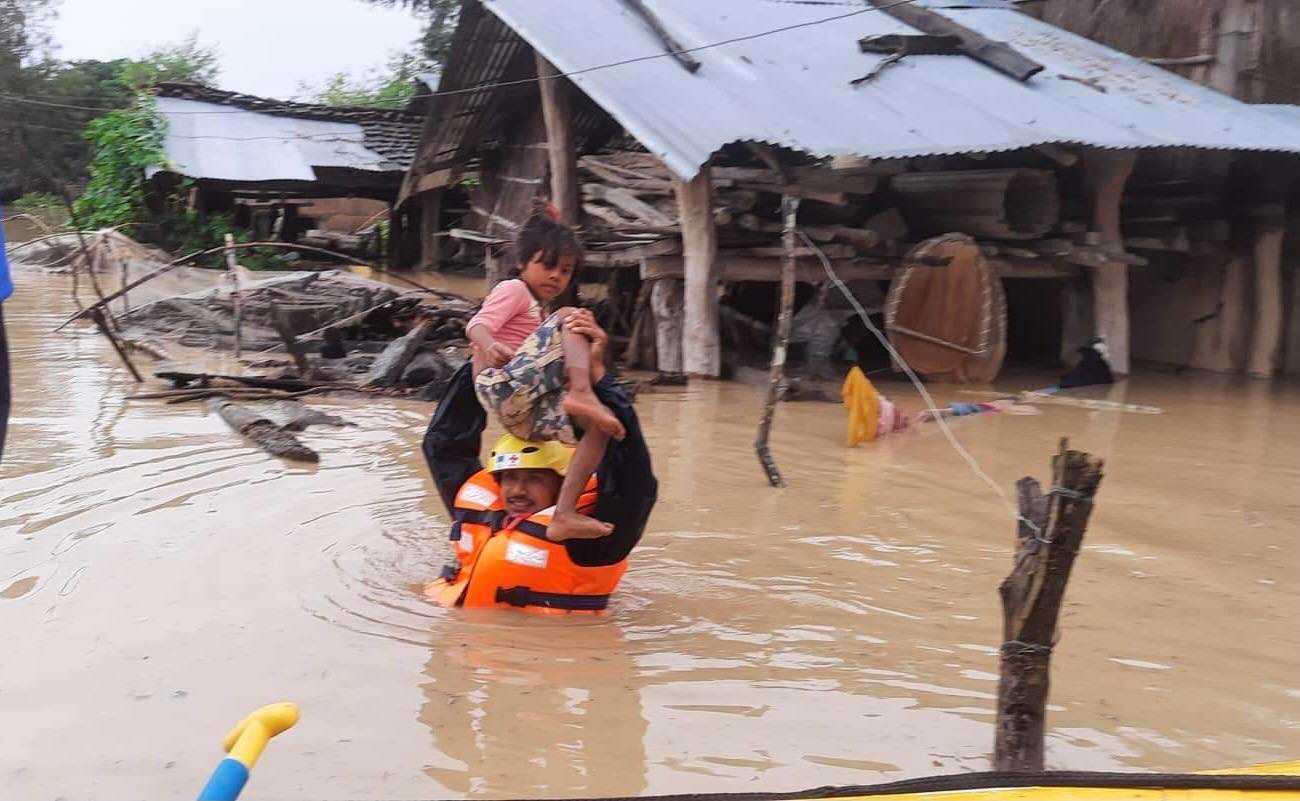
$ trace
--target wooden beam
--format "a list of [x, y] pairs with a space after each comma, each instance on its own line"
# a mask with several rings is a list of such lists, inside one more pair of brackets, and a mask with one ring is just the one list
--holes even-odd
[[892, 0], [868, 0], [879, 10], [926, 34], [934, 36], [954, 36], [960, 39], [962, 52], [974, 59], [1015, 79], [1023, 82], [1044, 69], [1043, 65], [1026, 57], [1005, 43], [990, 40], [975, 31], [960, 25], [947, 17], [929, 9]]
[[796, 279], [796, 242], [798, 198], [786, 194], [782, 198], [783, 237], [784, 257], [782, 261], [780, 303], [777, 321], [776, 335], [773, 341], [768, 390], [763, 413], [756, 438], [755, 449], [770, 485], [775, 488], [784, 487], [785, 483], [770, 453], [769, 438], [776, 405], [785, 392], [785, 366], [791, 331]]
[[655, 328], [655, 339], [658, 372], [678, 374], [683, 373], [683, 333], [684, 311], [683, 307], [684, 285], [680, 278], [662, 278], [653, 282], [650, 299]]
[[[775, 283], [781, 280], [781, 260], [776, 258], [742, 257], [727, 255], [725, 251], [718, 256], [719, 279], [725, 283], [742, 282], [758, 282]], [[1024, 279], [1065, 279], [1078, 278], [1084, 274], [1084, 269], [1057, 261], [1041, 260], [1010, 261], [999, 259], [986, 259], [998, 277]], [[861, 259], [832, 260], [834, 269], [843, 281], [890, 280], [901, 270], [898, 265]], [[646, 257], [641, 262], [641, 276], [643, 280], [684, 277], [683, 262], [679, 256]], [[814, 258], [798, 258], [795, 269], [796, 281], [817, 284], [827, 280], [820, 261]]]
[[443, 190], [437, 189], [419, 195], [420, 207], [420, 266], [422, 270], [437, 271], [440, 265], [442, 240], [440, 228]]
[[1283, 316], [1281, 260], [1285, 233], [1285, 207], [1279, 209], [1275, 217], [1259, 220], [1256, 225], [1254, 248], [1255, 288], [1255, 311], [1248, 368], [1249, 375], [1254, 378], [1270, 379], [1277, 370], [1283, 337]]
[[536, 60], [538, 84], [542, 100], [542, 110], [546, 128], [551, 184], [551, 200], [559, 211], [562, 221], [576, 227], [581, 221], [581, 209], [577, 171], [576, 152], [572, 127], [572, 86], [549, 61], [537, 52]]
[[[1121, 203], [1125, 185], [1133, 170], [1136, 159], [1136, 152], [1090, 149], [1085, 152], [1085, 170], [1092, 200], [1093, 228], [1101, 234], [1102, 247], [1111, 254], [1124, 255], [1124, 240], [1121, 227]], [[1093, 267], [1094, 318], [1096, 335], [1106, 338], [1112, 370], [1120, 374], [1130, 373], [1130, 326], [1128, 304], [1128, 264], [1118, 258], [1111, 263]]]
[[642, 0], [623, 0], [623, 4], [639, 16], [659, 39], [668, 53], [692, 75], [700, 69], [701, 65], [693, 56], [686, 52], [686, 48], [672, 35], [653, 12], [645, 4]]
[[717, 377], [721, 374], [721, 353], [718, 310], [719, 274], [717, 260], [717, 236], [713, 217], [711, 169], [706, 164], [692, 181], [675, 181], [682, 236], [685, 288], [684, 308], [683, 373]]
[[652, 226], [666, 227], [674, 225], [677, 221], [640, 199], [630, 190], [597, 183], [586, 183], [581, 186], [583, 197], [598, 199], [615, 206], [618, 210], [639, 221]]
[[1248, 259], [1234, 248], [1219, 265], [1201, 268], [1218, 272], [1220, 279], [1216, 302], [1207, 303], [1203, 310], [1203, 316], [1196, 321], [1192, 367], [1219, 372], [1239, 372], [1246, 360], [1246, 335], [1249, 297], [1250, 265]]

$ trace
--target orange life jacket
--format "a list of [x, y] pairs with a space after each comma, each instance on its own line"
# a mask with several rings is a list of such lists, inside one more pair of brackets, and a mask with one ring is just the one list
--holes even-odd
[[[444, 606], [475, 608], [516, 608], [536, 614], [600, 613], [628, 567], [626, 560], [612, 565], [588, 567], [573, 563], [564, 545], [545, 538], [554, 508], [545, 509], [507, 527], [498, 483], [486, 469], [472, 476], [458, 491], [453, 507], [453, 521], [450, 536], [459, 563], [445, 567], [443, 576], [426, 588], [426, 594]], [[579, 512], [590, 515], [596, 503], [596, 480], [592, 477], [576, 505]]]

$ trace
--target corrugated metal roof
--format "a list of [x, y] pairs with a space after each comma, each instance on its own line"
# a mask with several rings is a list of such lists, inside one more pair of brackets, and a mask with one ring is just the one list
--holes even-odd
[[390, 173], [402, 168], [365, 146], [365, 134], [360, 124], [293, 118], [186, 99], [160, 97], [155, 100], [159, 111], [168, 124], [163, 148], [173, 170], [190, 178], [247, 182], [272, 181], [317, 181], [316, 168], [339, 168]]
[[[1300, 126], [1300, 105], [1284, 104], [1258, 104], [1253, 107], [1277, 118]], [[1300, 139], [1300, 127], [1294, 135]]]
[[[1034, 19], [997, 0], [917, 0], [991, 39], [1008, 43], [1046, 68], [1023, 85], [965, 56], [908, 56], [857, 88], [851, 85], [884, 57], [860, 53], [857, 42], [862, 36], [916, 32], [883, 12], [872, 12], [694, 52], [703, 67], [693, 75], [669, 57], [577, 74], [571, 79], [682, 178], [693, 176], [714, 151], [734, 141], [763, 141], [820, 156], [845, 155], [891, 158], [1001, 151], [1052, 143], [1131, 149], [1165, 147], [1300, 152], [1300, 127], [1142, 61]], [[659, 38], [619, 0], [584, 0], [581, 14], [558, 13], [554, 0], [483, 0], [483, 4], [563, 71], [572, 72], [664, 50]], [[687, 49], [848, 13], [849, 4], [814, 4], [769, 0], [643, 0]]]

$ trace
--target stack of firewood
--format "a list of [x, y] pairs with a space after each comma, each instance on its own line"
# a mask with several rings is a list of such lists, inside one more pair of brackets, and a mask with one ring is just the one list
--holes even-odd
[[[780, 257], [781, 224], [777, 210], [782, 193], [816, 202], [825, 220], [800, 226], [831, 258], [842, 258], [882, 251], [906, 236], [907, 228], [900, 213], [869, 198], [892, 169], [876, 165], [837, 169], [818, 167], [787, 167], [780, 172], [764, 167], [714, 166], [711, 171], [714, 211], [720, 246], [743, 255]], [[579, 165], [587, 241], [596, 245], [647, 242], [679, 236], [681, 228], [672, 174], [658, 158], [648, 153], [618, 152], [580, 158]]]

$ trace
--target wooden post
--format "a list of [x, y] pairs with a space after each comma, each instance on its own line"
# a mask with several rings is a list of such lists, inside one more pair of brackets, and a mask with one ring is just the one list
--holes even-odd
[[717, 240], [713, 217], [711, 175], [710, 168], [706, 164], [694, 179], [688, 182], [674, 181], [682, 230], [685, 288], [685, 309], [683, 351], [684, 373], [718, 378], [721, 372], [718, 301], [719, 273], [717, 261]]
[[[1093, 227], [1101, 236], [1103, 249], [1121, 255], [1124, 251], [1120, 212], [1124, 187], [1133, 170], [1137, 155], [1132, 151], [1116, 151], [1089, 149], [1085, 155], [1085, 166], [1093, 204]], [[1109, 348], [1111, 366], [1114, 372], [1124, 374], [1130, 373], [1130, 329], [1128, 309], [1128, 266], [1120, 261], [1092, 268], [1095, 330], [1098, 336], [1104, 337]]]
[[1084, 535], [1102, 475], [1103, 460], [1086, 453], [1067, 450], [1068, 444], [1063, 438], [1053, 464], [1053, 485], [1045, 495], [1038, 481], [1026, 476], [1017, 483], [1020, 519], [1013, 570], [999, 587], [1004, 613], [1004, 640], [1002, 644], [995, 730], [994, 770], [1030, 772], [1043, 770], [1045, 721], [1051, 653], [1056, 637], [1057, 622], [1068, 579]]
[[576, 152], [572, 129], [572, 86], [567, 79], [559, 77], [559, 71], [539, 53], [536, 53], [536, 66], [548, 144], [552, 201], [566, 224], [577, 225], [581, 222], [581, 200], [576, 163]]
[[1256, 224], [1254, 248], [1255, 290], [1255, 312], [1248, 371], [1252, 378], [1270, 379], [1277, 369], [1283, 334], [1283, 315], [1281, 261], [1285, 231], [1285, 208], [1279, 207], [1271, 214], [1268, 209], [1258, 210], [1262, 213]]
[[389, 268], [396, 270], [402, 266], [402, 253], [404, 237], [404, 227], [402, 215], [394, 204], [389, 210], [388, 255]]
[[776, 405], [784, 393], [785, 385], [785, 365], [792, 323], [792, 312], [795, 292], [796, 252], [796, 229], [799, 198], [783, 194], [782, 202], [784, 259], [782, 273], [780, 306], [771, 359], [768, 392], [755, 443], [756, 453], [772, 487], [785, 487], [784, 481], [770, 453], [768, 442]]
[[1215, 57], [1208, 70], [1207, 82], [1210, 87], [1246, 102], [1258, 102], [1261, 94], [1259, 76], [1263, 28], [1260, 24], [1260, 4], [1253, 0], [1222, 0], [1212, 18], [1218, 22], [1214, 37]]
[[654, 281], [650, 297], [655, 326], [655, 339], [657, 360], [657, 369], [661, 374], [683, 374], [683, 321], [684, 317], [683, 302], [683, 281], [671, 278], [662, 278]]
[[421, 232], [420, 239], [421, 269], [427, 271], [437, 271], [440, 267], [442, 243], [441, 228], [442, 188], [423, 192], [419, 197], [421, 205]]
[[231, 293], [234, 317], [234, 354], [236, 358], [240, 358], [242, 347], [241, 341], [242, 323], [242, 306], [239, 287], [238, 268], [235, 254], [233, 234], [227, 233], [224, 238], [225, 246], [225, 258], [231, 285]]
[[1243, 367], [1246, 345], [1244, 339], [1248, 298], [1249, 265], [1246, 258], [1237, 252], [1235, 243], [1232, 252], [1226, 255], [1226, 263], [1216, 269], [1223, 275], [1216, 304], [1205, 309], [1208, 318], [1196, 326], [1192, 367], [1219, 372], [1239, 372]]

